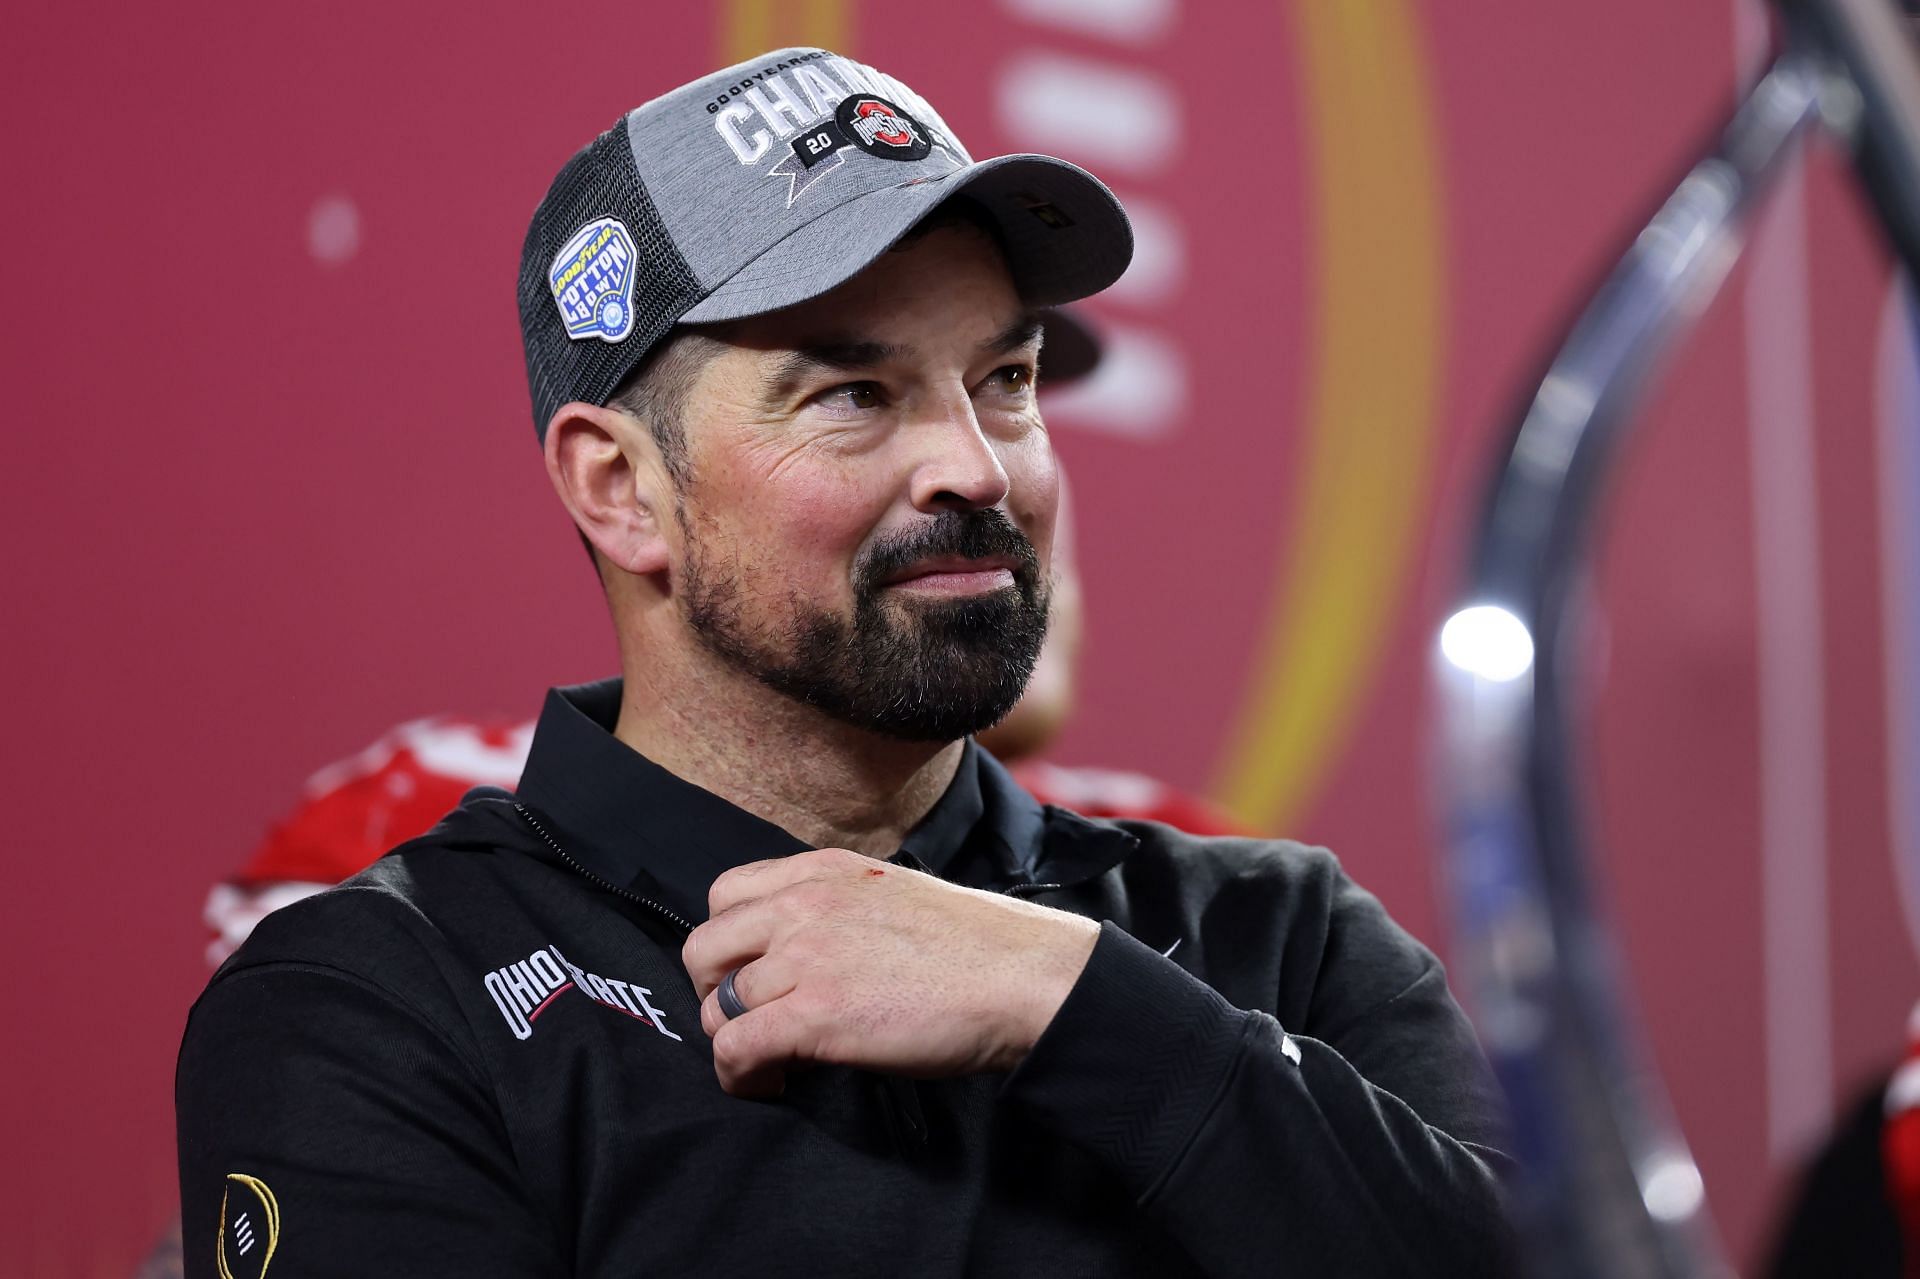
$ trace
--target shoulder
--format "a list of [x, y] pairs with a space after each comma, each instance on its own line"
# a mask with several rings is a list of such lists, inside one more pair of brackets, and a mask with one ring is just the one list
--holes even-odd
[[490, 809], [506, 806], [483, 796], [463, 803], [429, 833], [396, 848], [359, 873], [335, 885], [303, 895], [260, 918], [245, 941], [219, 966], [208, 986], [209, 994], [229, 982], [279, 971], [326, 975], [412, 999], [442, 983], [445, 970], [471, 938], [519, 910], [515, 882], [538, 867], [515, 843], [517, 828]]
[[1124, 866], [1135, 873], [1144, 871], [1171, 878], [1205, 892], [1229, 888], [1281, 893], [1303, 905], [1318, 903], [1329, 909], [1345, 891], [1359, 891], [1331, 849], [1287, 839], [1197, 833], [1153, 819], [1089, 819], [1131, 835], [1138, 843]]
[[1434, 953], [1393, 920], [1378, 898], [1351, 878], [1331, 849], [1289, 840], [1194, 835], [1154, 822], [1125, 821], [1110, 823], [1139, 840], [1134, 852], [1117, 868], [1130, 903], [1175, 903], [1187, 927], [1210, 938], [1213, 946], [1246, 951], [1272, 959], [1298, 994], [1338, 987], [1347, 999], [1382, 1001], [1443, 971]]
[[1387, 941], [1419, 945], [1394, 923], [1377, 897], [1349, 876], [1336, 853], [1326, 847], [1277, 838], [1197, 836], [1162, 826], [1148, 833], [1143, 822], [1123, 824], [1141, 838], [1141, 852], [1152, 850], [1174, 867], [1174, 874], [1197, 879], [1211, 888], [1259, 892], [1283, 903], [1296, 924], [1305, 919], [1323, 919], [1329, 932], [1355, 931]]

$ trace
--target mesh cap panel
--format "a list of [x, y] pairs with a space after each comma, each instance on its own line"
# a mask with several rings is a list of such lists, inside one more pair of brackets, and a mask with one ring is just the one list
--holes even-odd
[[[542, 439], [555, 409], [574, 399], [603, 405], [622, 380], [668, 332], [681, 315], [704, 296], [704, 290], [670, 238], [633, 164], [626, 118], [575, 154], [562, 169], [533, 217], [523, 250], [517, 293], [535, 427]], [[608, 216], [621, 221], [635, 245], [631, 329], [620, 341], [570, 338], [548, 278], [556, 257], [578, 231]]]

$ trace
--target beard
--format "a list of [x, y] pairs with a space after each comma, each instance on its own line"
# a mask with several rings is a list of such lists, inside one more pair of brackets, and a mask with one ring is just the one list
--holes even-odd
[[[750, 619], [738, 580], [723, 567], [708, 564], [691, 534], [681, 589], [690, 630], [706, 649], [762, 684], [849, 725], [906, 741], [949, 742], [982, 730], [1001, 720], [1019, 699], [1035, 666], [1047, 630], [1048, 596], [1032, 544], [999, 509], [941, 512], [924, 526], [877, 541], [854, 565], [855, 604], [851, 619], [793, 598], [783, 619]], [[883, 586], [889, 576], [928, 556], [1003, 557], [1014, 559], [1013, 585], [980, 595], [943, 599], [907, 599]]]

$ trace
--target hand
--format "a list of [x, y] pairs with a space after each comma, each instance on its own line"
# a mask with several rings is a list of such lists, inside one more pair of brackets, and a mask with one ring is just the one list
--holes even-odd
[[[1022, 1060], [1063, 1003], [1094, 947], [1100, 929], [1091, 920], [992, 893], [969, 889], [843, 849], [823, 849], [741, 866], [717, 878], [709, 893], [710, 919], [690, 934], [681, 956], [701, 998], [701, 1024], [712, 1039], [717, 1073], [723, 1089], [741, 1097], [780, 1093], [788, 1066], [826, 1062], [928, 1078], [1011, 1069]], [[720, 1011], [715, 990], [727, 971], [738, 968], [734, 988], [749, 1011], [729, 1022]]]

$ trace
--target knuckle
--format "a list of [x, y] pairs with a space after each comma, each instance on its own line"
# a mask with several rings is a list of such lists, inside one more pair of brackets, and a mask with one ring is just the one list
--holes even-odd
[[742, 1036], [737, 1026], [730, 1021], [721, 1025], [713, 1037], [712, 1050], [716, 1067], [730, 1074], [737, 1074], [744, 1069], [748, 1061]]
[[791, 1011], [797, 1021], [811, 1028], [830, 1026], [838, 1022], [843, 1016], [848, 1002], [846, 988], [840, 979], [830, 974], [820, 974], [788, 999], [794, 1006]]
[[780, 949], [783, 956], [788, 962], [807, 968], [823, 956], [823, 948], [821, 938], [816, 930], [804, 927], [795, 929], [782, 940]]
[[789, 919], [808, 919], [819, 915], [830, 909], [835, 897], [835, 889], [829, 884], [819, 880], [805, 880], [786, 887], [777, 897], [782, 913]]
[[860, 859], [861, 855], [850, 850], [830, 847], [810, 851], [801, 855], [805, 860], [809, 868], [818, 872], [830, 872], [848, 865]]
[[857, 1052], [859, 1045], [867, 1040], [862, 1027], [842, 1010], [842, 1000], [822, 993], [797, 1019], [794, 1034], [797, 1054], [812, 1061], [831, 1062], [846, 1059], [850, 1050]]

